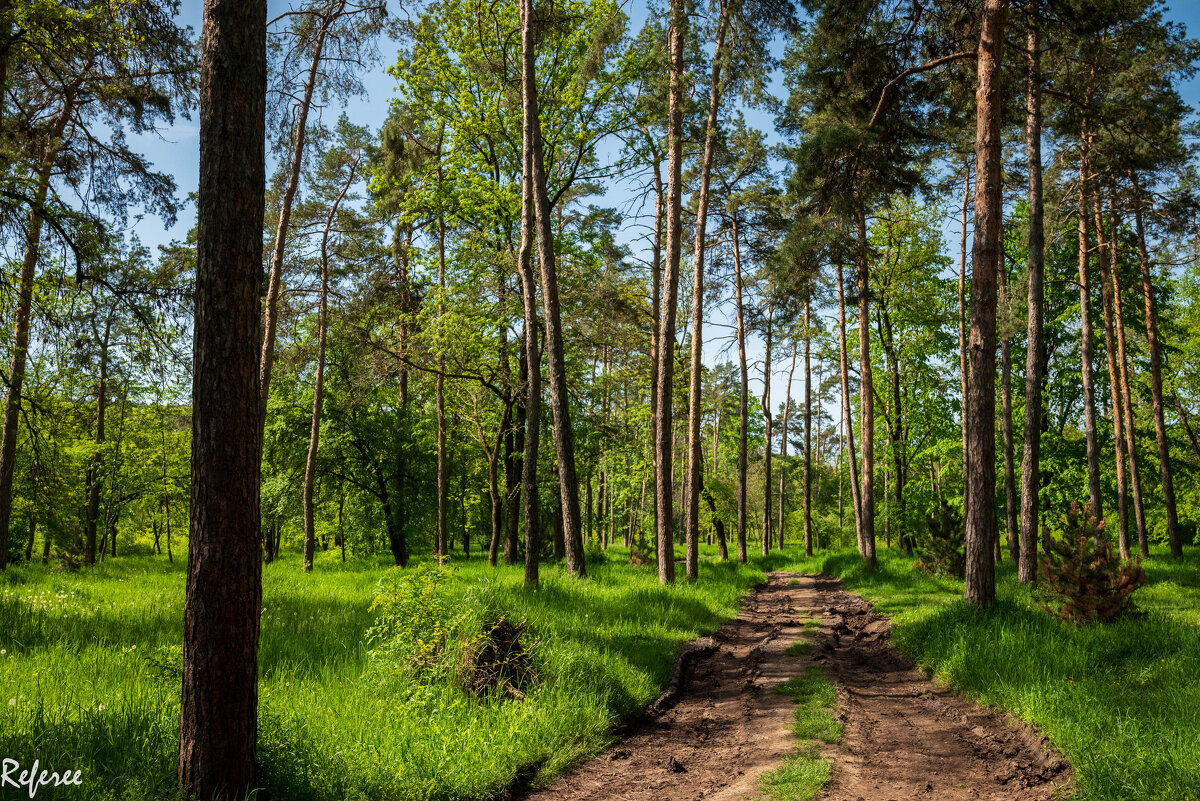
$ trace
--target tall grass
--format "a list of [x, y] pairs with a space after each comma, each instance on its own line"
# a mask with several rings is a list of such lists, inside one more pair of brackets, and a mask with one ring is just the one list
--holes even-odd
[[962, 602], [963, 584], [913, 570], [911, 560], [890, 549], [883, 551], [877, 571], [868, 574], [853, 551], [824, 554], [807, 561], [779, 554], [771, 558], [770, 566], [821, 572], [842, 578], [849, 590], [863, 595], [894, 622], [893, 643], [933, 675], [991, 705], [1010, 712], [1039, 727], [1075, 767], [1080, 798], [1090, 801], [1195, 801], [1200, 798], [1200, 554], [1190, 548], [1184, 561], [1173, 561], [1164, 550], [1155, 550], [1145, 563], [1151, 582], [1133, 596], [1143, 614], [1108, 625], [1077, 626], [1049, 616], [1007, 563], [999, 568], [997, 605], [982, 613]]
[[[365, 633], [374, 621], [369, 606], [386, 565], [319, 557], [314, 573], [305, 576], [294, 558], [265, 567], [260, 660], [260, 772], [264, 789], [272, 799], [484, 799], [501, 797], [511, 786], [545, 781], [610, 742], [614, 723], [639, 711], [662, 690], [680, 643], [714, 630], [736, 611], [740, 596], [763, 577], [751, 567], [705, 562], [700, 583], [660, 588], [653, 568], [628, 566], [626, 553], [615, 550], [589, 564], [589, 580], [577, 581], [555, 567], [543, 568], [540, 590], [524, 591], [519, 567], [491, 569], [478, 559], [453, 562], [452, 592], [461, 598], [471, 586], [487, 581], [509, 617], [528, 618], [542, 680], [524, 702], [478, 699], [450, 686], [378, 681], [369, 669]], [[83, 787], [40, 789], [38, 798], [89, 799], [174, 799], [184, 568], [155, 558], [111, 559], [79, 574], [50, 571], [39, 565], [15, 565], [0, 580], [0, 757], [55, 770], [83, 770]], [[0, 788], [0, 798], [17, 791]]]

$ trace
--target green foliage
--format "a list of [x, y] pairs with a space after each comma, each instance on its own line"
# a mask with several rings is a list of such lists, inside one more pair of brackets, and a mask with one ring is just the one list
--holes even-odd
[[921, 538], [918, 545], [920, 557], [914, 566], [926, 572], [950, 578], [963, 579], [965, 572], [964, 534], [962, 517], [960, 513], [943, 500], [940, 508], [928, 514], [927, 519], [928, 533]]
[[[1040, 592], [1059, 604], [1057, 612], [1063, 619], [1080, 624], [1094, 622], [1108, 623], [1130, 613], [1134, 608], [1131, 595], [1148, 581], [1139, 556], [1135, 561], [1123, 561], [1115, 551], [1113, 542], [1105, 534], [1105, 524], [1091, 515], [1088, 504], [1081, 511], [1077, 503], [1073, 503], [1068, 513], [1066, 531], [1061, 539], [1052, 536], [1047, 529], [1044, 533], [1047, 549], [1041, 558], [1041, 575], [1045, 582]], [[1046, 610], [1054, 612], [1054, 608], [1048, 605]]]

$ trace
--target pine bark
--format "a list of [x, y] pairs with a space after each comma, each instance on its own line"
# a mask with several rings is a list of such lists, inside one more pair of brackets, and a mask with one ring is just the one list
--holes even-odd
[[[804, 492], [803, 503], [805, 555], [811, 557], [813, 553], [813, 531], [811, 511], [812, 495], [812, 410], [810, 301], [806, 299], [804, 310], [804, 340], [805, 402], [804, 423], [805, 427], [804, 448]], [[821, 422], [818, 417], [818, 430]]]
[[800, 340], [796, 339], [793, 342], [793, 352], [787, 382], [785, 386], [785, 401], [781, 429], [781, 466], [779, 478], [779, 487], [778, 532], [778, 546], [781, 550], [784, 546], [785, 529], [786, 463], [789, 425], [791, 406], [791, 391], [798, 354]]
[[[1174, 490], [1168, 439], [1166, 432], [1163, 400], [1162, 357], [1157, 326], [1154, 289], [1145, 234], [1143, 214], [1143, 198], [1136, 173], [1130, 170], [1134, 204], [1139, 266], [1140, 268], [1145, 320], [1151, 365], [1151, 385], [1156, 444], [1159, 458], [1160, 477], [1167, 517], [1167, 532], [1171, 555], [1178, 558], [1182, 556], [1182, 546], [1179, 532], [1176, 500]], [[1139, 550], [1143, 556], [1148, 556], [1148, 543], [1139, 540]]]
[[870, 332], [869, 299], [870, 287], [865, 212], [859, 207], [856, 221], [858, 238], [857, 259], [857, 282], [859, 326], [860, 392], [861, 459], [862, 474], [859, 499], [861, 516], [863, 555], [868, 570], [874, 569], [876, 562], [875, 513], [874, 494], [874, 393], [870, 352]]
[[[1018, 506], [1015, 475], [1015, 464], [1012, 395], [1012, 361], [1011, 338], [1006, 331], [1001, 330], [1002, 387], [1002, 415], [1004, 459], [1004, 484], [1006, 519], [1006, 529], [1010, 562], [1015, 565], [1019, 562], [1019, 539]], [[1008, 293], [1007, 269], [1001, 256], [998, 273], [1000, 295], [1007, 307]], [[999, 561], [999, 541], [997, 537], [996, 557]]]
[[761, 546], [763, 556], [769, 554], [772, 539], [772, 464], [773, 438], [770, 387], [771, 371], [773, 306], [769, 304], [767, 310], [763, 375], [764, 386], [761, 398], [761, 409], [764, 418], [765, 434], [762, 539]]
[[1042, 424], [1042, 385], [1045, 366], [1043, 336], [1044, 292], [1044, 212], [1041, 152], [1042, 128], [1040, 59], [1038, 21], [1036, 12], [1027, 15], [1027, 89], [1025, 138], [1028, 179], [1029, 230], [1028, 239], [1027, 337], [1024, 434], [1022, 464], [1021, 468], [1019, 581], [1032, 584], [1036, 580], [1040, 474], [1040, 444]]
[[[844, 295], [844, 277], [841, 262], [836, 262], [840, 342], [840, 366], [844, 440], [848, 450], [852, 502], [854, 506], [855, 520], [858, 547], [860, 554], [865, 554], [865, 539], [861, 513], [862, 505], [855, 448], [849, 384], [846, 322], [846, 309]], [[839, 525], [841, 525], [842, 515], [841, 496], [839, 490]]]
[[1128, 482], [1126, 468], [1127, 443], [1125, 428], [1124, 399], [1121, 392], [1115, 333], [1112, 287], [1109, 277], [1114, 265], [1115, 248], [1114, 243], [1105, 241], [1103, 221], [1097, 198], [1093, 198], [1093, 204], [1100, 269], [1106, 357], [1109, 380], [1111, 411], [1114, 435], [1115, 467], [1117, 495], [1118, 545], [1122, 558], [1129, 558]]
[[748, 413], [749, 403], [747, 350], [746, 345], [746, 329], [738, 217], [735, 210], [731, 218], [731, 231], [734, 255], [734, 281], [736, 328], [740, 376], [739, 389], [739, 435], [737, 477], [737, 541], [738, 561], [744, 564], [747, 560], [748, 494], [747, 482], [748, 462]]
[[544, 163], [532, 26], [533, 0], [524, 0], [525, 16], [522, 35], [524, 123], [529, 146], [532, 150], [532, 190], [534, 194], [538, 253], [541, 276], [546, 346], [550, 391], [550, 405], [556, 454], [560, 504], [557, 508], [561, 518], [567, 571], [578, 577], [586, 576], [578, 480], [575, 459], [574, 431], [570, 416], [570, 401], [566, 375], [565, 352], [552, 220]]
[[1001, 103], [1001, 61], [1008, 0], [987, 0], [984, 6], [978, 60], [975, 217], [969, 346], [970, 384], [968, 398], [968, 490], [965, 529], [966, 570], [965, 595], [967, 602], [984, 608], [995, 602], [994, 543], [997, 533], [993, 494], [995, 485], [995, 382], [997, 279], [998, 265], [1002, 255], [1001, 226], [1002, 203], [1001, 188], [1002, 145], [1000, 133]]
[[260, 411], [260, 296], [265, 192], [266, 0], [205, 0], [200, 60], [200, 153], [193, 359], [193, 429], [190, 531], [182, 655], [183, 661], [178, 780], [185, 793], [205, 799], [242, 797], [254, 788], [257, 732], [257, 665], [262, 588], [259, 536], [262, 421]]
[[675, 327], [681, 251], [682, 150], [683, 130], [682, 120], [685, 73], [683, 59], [686, 18], [683, 0], [670, 0], [669, 46], [670, 58], [668, 116], [668, 182], [666, 224], [666, 267], [663, 284], [662, 312], [659, 333], [657, 391], [654, 419], [656, 427], [655, 481], [656, 539], [660, 583], [674, 583], [673, 479], [674, 435], [672, 416]]
[[711, 74], [710, 95], [696, 213], [693, 268], [692, 323], [690, 357], [688, 439], [686, 534], [686, 575], [689, 580], [698, 579], [698, 565], [700, 498], [703, 479], [703, 445], [701, 441], [702, 397], [702, 347], [703, 335], [705, 242], [711, 173], [715, 150], [721, 93], [721, 72], [727, 24], [728, 4], [722, 0], [715, 40], [715, 49]]

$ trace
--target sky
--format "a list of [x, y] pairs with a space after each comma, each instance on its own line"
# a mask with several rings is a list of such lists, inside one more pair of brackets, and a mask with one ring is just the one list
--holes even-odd
[[[193, 111], [191, 119], [178, 119], [174, 125], [159, 134], [130, 136], [131, 144], [140, 149], [157, 168], [174, 176], [179, 198], [185, 198], [196, 189], [198, 182], [198, 115]], [[395, 59], [396, 42], [384, 41], [380, 46], [380, 57], [375, 68], [362, 76], [367, 95], [351, 100], [345, 109], [351, 121], [377, 130], [384, 123], [395, 88], [395, 80], [385, 72]], [[152, 248], [186, 236], [196, 219], [193, 204], [185, 204], [175, 224], [169, 227], [156, 217], [146, 216], [132, 224], [131, 232]], [[711, 320], [705, 331], [705, 363], [711, 366], [734, 357], [730, 309], [717, 309], [705, 316]], [[1200, 1], [1167, 3], [1166, 19], [1184, 24], [1189, 35], [1200, 36]], [[198, 35], [202, 19], [202, 0], [182, 0], [179, 23], [191, 26]], [[771, 396], [776, 405], [784, 398], [788, 360], [777, 356], [773, 372]], [[629, 29], [636, 32], [644, 22], [649, 12], [645, 0], [625, 0], [621, 7], [630, 16]], [[758, 379], [752, 379], [752, 392], [761, 392], [761, 361], [764, 349], [762, 341], [752, 337], [748, 348], [752, 362], [758, 364]], [[1195, 108], [1200, 106], [1200, 79], [1199, 75], [1179, 87], [1183, 99]], [[616, 186], [603, 200], [616, 208], [627, 204], [630, 194], [628, 186]], [[747, 116], [750, 123], [773, 134], [769, 118], [751, 112]], [[268, 18], [272, 18], [289, 7], [290, 3], [282, 0], [269, 0]], [[686, 263], [680, 293], [690, 292], [690, 269]], [[946, 235], [958, 238], [958, 222], [947, 222]], [[802, 397], [802, 382], [798, 377], [792, 390], [793, 397]], [[325, 109], [324, 113], [332, 123], [342, 109]], [[947, 242], [946, 251], [953, 253], [957, 248], [957, 242]], [[836, 407], [828, 410], [833, 417], [841, 413]], [[391, 13], [400, 13], [395, 4], [389, 4]], [[752, 363], [751, 376], [756, 371]]]

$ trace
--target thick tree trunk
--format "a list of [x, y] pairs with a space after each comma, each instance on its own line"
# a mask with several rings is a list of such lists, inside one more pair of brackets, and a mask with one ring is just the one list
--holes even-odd
[[1109, 277], [1114, 265], [1116, 251], [1114, 242], [1105, 242], [1103, 221], [1097, 197], [1092, 199], [1099, 256], [1106, 356], [1109, 379], [1111, 415], [1113, 425], [1116, 475], [1118, 530], [1118, 545], [1122, 558], [1129, 558], [1128, 484], [1126, 470], [1127, 442], [1125, 428], [1124, 399], [1121, 392], [1115, 333], [1112, 287]]
[[[842, 266], [839, 260], [836, 264], [840, 343], [840, 362], [843, 426], [843, 441], [848, 449], [852, 501], [854, 505], [855, 521], [858, 549], [861, 555], [865, 553], [865, 537], [862, 522], [862, 503], [855, 449], [849, 385], [845, 302], [844, 297], [844, 279]], [[839, 489], [839, 526], [841, 526], [842, 516], [841, 494]]]
[[681, 222], [682, 179], [683, 103], [685, 74], [683, 59], [686, 19], [684, 0], [670, 0], [669, 46], [670, 58], [668, 116], [668, 183], [666, 221], [666, 268], [663, 284], [663, 297], [658, 342], [658, 362], [656, 406], [653, 411], [656, 428], [655, 453], [656, 540], [660, 583], [674, 583], [674, 542], [673, 485], [674, 432], [672, 414], [676, 312], [680, 266], [682, 229]]
[[763, 374], [764, 386], [761, 401], [761, 409], [764, 417], [765, 437], [762, 538], [761, 546], [763, 556], [769, 554], [772, 540], [772, 442], [773, 438], [770, 387], [771, 370], [773, 305], [768, 304], [766, 323]]
[[[805, 382], [805, 397], [804, 480], [803, 514], [804, 518], [804, 538], [805, 556], [813, 556], [813, 531], [811, 510], [812, 498], [812, 410], [810, 301], [806, 299], [804, 310], [804, 335], [805, 345], [804, 360]], [[819, 415], [817, 425], [819, 432], [820, 426]]]
[[995, 404], [996, 296], [998, 264], [1002, 256], [1001, 225], [1002, 204], [1001, 187], [1002, 144], [1000, 134], [1001, 100], [1000, 69], [1008, 0], [985, 0], [978, 60], [975, 220], [971, 301], [970, 360], [970, 382], [968, 400], [968, 490], [965, 532], [966, 566], [965, 596], [968, 602], [985, 608], [995, 601], [994, 542], [997, 535], [994, 503], [995, 471]]
[[[1157, 327], [1154, 291], [1146, 242], [1143, 215], [1143, 199], [1136, 174], [1131, 169], [1130, 174], [1134, 201], [1137, 241], [1147, 337], [1150, 352], [1152, 401], [1156, 442], [1159, 459], [1160, 477], [1167, 517], [1167, 535], [1172, 556], [1182, 557], [1182, 549], [1178, 526], [1177, 509], [1170, 463], [1169, 443], [1166, 432], [1163, 401], [1162, 359]], [[1139, 549], [1143, 556], [1148, 555], [1148, 543], [1140, 540]]]
[[728, 15], [727, 0], [721, 0], [710, 83], [710, 98], [706, 123], [695, 226], [693, 270], [692, 319], [689, 385], [688, 443], [686, 531], [686, 575], [689, 580], [698, 579], [698, 563], [700, 496], [703, 480], [703, 446], [701, 441], [702, 393], [701, 389], [704, 294], [705, 241], [711, 172], [716, 146], [718, 116], [721, 98], [721, 74]]
[[317, 359], [314, 381], [314, 393], [310, 427], [310, 439], [306, 462], [303, 492], [304, 560], [304, 571], [312, 571], [315, 548], [315, 512], [313, 499], [322, 410], [328, 322], [329, 260], [329, 241], [337, 211], [357, 174], [357, 162], [351, 170], [351, 177], [343, 187], [328, 211], [322, 236], [320, 263], [321, 267], [321, 280], [318, 310], [318, 336]]
[[340, 0], [337, 9], [319, 17], [303, 94], [296, 109], [296, 123], [289, 163], [288, 179], [282, 196], [273, 249], [263, 316], [262, 341], [259, 370], [259, 413], [264, 425], [273, 366], [278, 316], [278, 300], [281, 287], [287, 237], [295, 196], [300, 182], [307, 131], [307, 121], [317, 80], [320, 73], [324, 45], [330, 26], [345, 4], [345, 0]]
[[857, 281], [859, 324], [860, 390], [860, 412], [862, 463], [862, 475], [859, 496], [863, 545], [863, 554], [868, 570], [874, 569], [876, 562], [876, 543], [874, 525], [875, 511], [874, 494], [874, 395], [870, 349], [869, 293], [870, 289], [867, 235], [864, 209], [858, 208], [856, 223], [858, 238], [857, 263]]
[[1043, 352], [1044, 262], [1044, 213], [1041, 153], [1042, 127], [1040, 58], [1037, 14], [1032, 13], [1027, 16], [1027, 100], [1025, 138], [1028, 179], [1029, 229], [1028, 240], [1027, 337], [1024, 434], [1021, 474], [1019, 580], [1031, 584], [1036, 580], [1039, 513], [1040, 462], [1040, 444], [1042, 424], [1042, 386], [1045, 364]]
[[736, 327], [740, 377], [739, 396], [739, 435], [737, 477], [737, 539], [738, 561], [744, 564], [747, 560], [748, 494], [747, 483], [748, 461], [748, 368], [746, 344], [746, 329], [744, 307], [738, 218], [735, 210], [731, 219], [734, 260], [734, 280]]
[[194, 326], [190, 535], [182, 652], [183, 661], [178, 779], [184, 792], [202, 799], [241, 798], [254, 788], [258, 713], [257, 676], [262, 586], [259, 544], [262, 416], [259, 391], [260, 297], [265, 191], [266, 0], [248, 0], [240, 3], [206, 0], [200, 59], [200, 157]]

